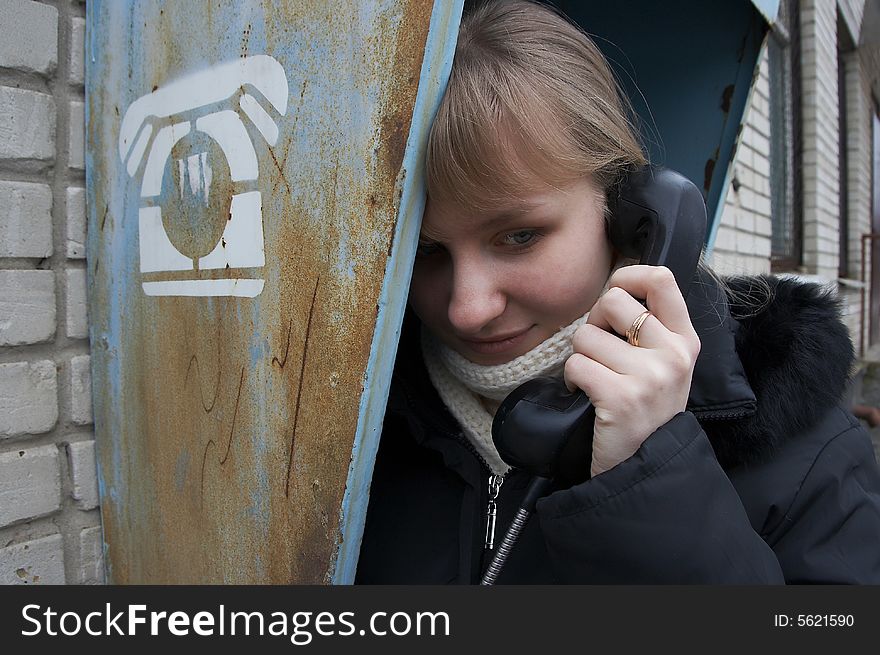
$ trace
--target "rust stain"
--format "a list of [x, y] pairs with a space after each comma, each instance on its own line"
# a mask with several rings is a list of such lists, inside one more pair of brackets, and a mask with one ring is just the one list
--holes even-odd
[[711, 158], [707, 160], [704, 170], [704, 178], [703, 189], [707, 194], [711, 185], [712, 178], [720, 153], [717, 147]]
[[243, 31], [240, 52], [240, 57], [244, 58], [248, 56], [249, 48], [249, 42], [252, 26], [249, 22], [246, 27]]
[[731, 104], [733, 96], [735, 89], [735, 85], [730, 84], [723, 90], [720, 107], [725, 114], [729, 113], [731, 108]]
[[390, 83], [389, 95], [380, 125], [381, 156], [386, 183], [393, 189], [400, 171], [411, 125], [412, 115], [433, 6], [433, 2], [422, 0], [411, 0], [404, 4], [404, 9], [394, 45], [394, 65], [393, 74], [389, 77]]

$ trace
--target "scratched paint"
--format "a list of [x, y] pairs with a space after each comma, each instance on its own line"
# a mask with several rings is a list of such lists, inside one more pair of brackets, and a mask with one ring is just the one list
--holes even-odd
[[[418, 152], [444, 82], [442, 71], [457, 30], [460, 3], [443, 3], [443, 20], [436, 20], [430, 0], [177, 3], [157, 1], [88, 3], [87, 164], [91, 341], [100, 487], [109, 579], [117, 583], [320, 583], [349, 581], [356, 557], [343, 539], [358, 541], [363, 512], [344, 508], [364, 506], [372, 458], [352, 453], [373, 452], [388, 385], [368, 383], [389, 376], [415, 241], [394, 236], [417, 232], [421, 197]], [[418, 91], [421, 110], [413, 121]]]

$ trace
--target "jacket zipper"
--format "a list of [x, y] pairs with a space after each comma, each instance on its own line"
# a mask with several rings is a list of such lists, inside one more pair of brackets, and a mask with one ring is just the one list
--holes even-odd
[[754, 413], [746, 410], [743, 410], [731, 412], [723, 410], [718, 412], [701, 412], [690, 410], [698, 420], [736, 420], [750, 416]]
[[[486, 528], [484, 540], [484, 552], [494, 550], [494, 540], [496, 528], [498, 503], [497, 499], [506, 474], [495, 474], [485, 459], [461, 431], [451, 432], [438, 426], [438, 430], [463, 445], [474, 456], [489, 475], [488, 482], [488, 501], [486, 511]], [[412, 409], [415, 402], [408, 390], [404, 389], [404, 396]]]
[[497, 515], [497, 499], [502, 485], [504, 481], [504, 475], [490, 474], [488, 484], [488, 502], [486, 512], [486, 527], [484, 545], [484, 550], [494, 550], [494, 544]]

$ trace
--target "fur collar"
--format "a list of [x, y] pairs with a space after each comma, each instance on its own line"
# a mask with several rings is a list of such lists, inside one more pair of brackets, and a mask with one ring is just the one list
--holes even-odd
[[[824, 412], [841, 401], [848, 383], [854, 361], [854, 351], [848, 331], [840, 318], [840, 302], [829, 288], [788, 278], [765, 276], [726, 279], [729, 290], [722, 299], [718, 286], [703, 276], [699, 285], [702, 291], [688, 298], [689, 308], [703, 343], [692, 389], [690, 408], [700, 420], [723, 467], [727, 469], [761, 461], [771, 456], [783, 441], [795, 437], [816, 423]], [[713, 300], [717, 313], [700, 306], [700, 299]], [[713, 317], [715, 329], [705, 330]], [[733, 351], [730, 347], [729, 336], [733, 337]]]

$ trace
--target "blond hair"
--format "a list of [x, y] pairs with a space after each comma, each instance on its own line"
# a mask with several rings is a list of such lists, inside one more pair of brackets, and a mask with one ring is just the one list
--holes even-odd
[[632, 110], [599, 49], [581, 29], [548, 7], [521, 0], [506, 2], [489, 2], [468, 13], [462, 20], [450, 79], [429, 136], [426, 165], [428, 198], [484, 210], [534, 189], [536, 180], [557, 187], [589, 175], [605, 192], [628, 170], [647, 161], [632, 124]]

